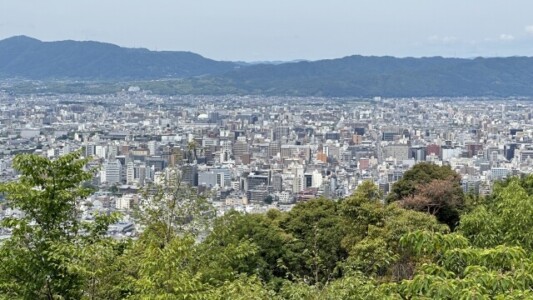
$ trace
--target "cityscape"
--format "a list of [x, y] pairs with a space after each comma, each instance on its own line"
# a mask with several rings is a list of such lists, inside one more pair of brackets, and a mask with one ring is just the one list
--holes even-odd
[[533, 300], [533, 2], [526, 0], [293, 1], [126, 1], [10, 0], [0, 2], [0, 300], [416, 300]]
[[[271, 209], [288, 211], [297, 203], [320, 197], [339, 199], [351, 195], [362, 182], [369, 180], [377, 184], [385, 197], [403, 174], [417, 163], [426, 162], [449, 166], [461, 176], [463, 192], [475, 195], [489, 195], [494, 182], [512, 175], [530, 174], [533, 170], [533, 126], [531, 122], [533, 107], [527, 99], [467, 99], [427, 98], [413, 99], [289, 97], [235, 96], [158, 96], [133, 86], [119, 94], [94, 96], [61, 94], [55, 95], [16, 96], [4, 92], [0, 97], [2, 156], [0, 167], [3, 181], [14, 180], [18, 174], [11, 167], [13, 156], [22, 153], [35, 153], [53, 159], [70, 152], [79, 151], [90, 160], [88, 167], [97, 169], [91, 183], [95, 191], [84, 206], [86, 218], [92, 218], [93, 210], [106, 213], [117, 211], [122, 214], [122, 220], [110, 228], [110, 233], [119, 237], [135, 235], [136, 227], [131, 213], [143, 203], [142, 191], [151, 184], [162, 184], [174, 176], [207, 198], [216, 209], [217, 217], [233, 210], [249, 213], [264, 213]], [[13, 216], [20, 212], [7, 208], [2, 211], [2, 216]]]

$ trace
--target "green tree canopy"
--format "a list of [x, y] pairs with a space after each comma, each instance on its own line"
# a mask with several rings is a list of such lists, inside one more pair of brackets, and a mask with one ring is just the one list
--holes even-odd
[[478, 206], [470, 212], [462, 216], [459, 229], [465, 236], [471, 240], [473, 244], [479, 247], [493, 247], [499, 245], [513, 245], [520, 246], [529, 251], [533, 250], [533, 206], [533, 198], [521, 184], [521, 179], [517, 178], [513, 178], [508, 183], [501, 187], [495, 189], [491, 201], [485, 203]]
[[288, 267], [292, 270], [293, 275], [308, 282], [315, 283], [324, 283], [338, 275], [337, 263], [346, 258], [347, 254], [345, 250], [341, 247], [341, 242], [345, 235], [343, 221], [339, 213], [337, 203], [327, 199], [320, 198], [297, 204], [291, 211], [286, 214], [284, 219], [281, 221], [280, 226], [286, 233], [292, 235], [292, 240], [286, 246], [289, 253], [286, 262]]
[[387, 198], [387, 202], [397, 201], [407, 196], [411, 196], [415, 194], [418, 185], [422, 185], [427, 184], [434, 180], [449, 180], [456, 184], [460, 185], [461, 181], [461, 177], [448, 166], [439, 166], [435, 164], [427, 162], [423, 162], [417, 164], [412, 168], [404, 173], [401, 179], [394, 184], [390, 193]]
[[90, 171], [83, 171], [88, 160], [80, 158], [80, 152], [75, 152], [53, 160], [35, 155], [21, 155], [14, 158], [13, 167], [21, 173], [18, 180], [0, 185], [0, 191], [6, 194], [7, 206], [22, 211], [21, 217], [10, 217], [3, 219], [1, 226], [11, 230], [12, 236], [2, 243], [0, 247], [0, 291], [10, 298], [41, 299], [72, 299], [81, 298], [84, 294], [84, 288], [95, 274], [91, 270], [94, 265], [94, 256], [86, 255], [106, 241], [104, 236], [110, 223], [116, 220], [116, 216], [97, 216], [94, 223], [84, 223], [79, 220], [78, 202], [90, 194], [91, 190], [83, 186], [84, 181], [89, 180], [92, 175]]
[[402, 201], [403, 205], [407, 208], [428, 213], [436, 216], [439, 221], [445, 223], [452, 229], [456, 227], [459, 220], [459, 216], [464, 204], [464, 197], [461, 185], [461, 177], [448, 166], [440, 166], [430, 163], [423, 162], [417, 164], [411, 169], [405, 172], [402, 178], [393, 185], [391, 193], [387, 197], [387, 202]]

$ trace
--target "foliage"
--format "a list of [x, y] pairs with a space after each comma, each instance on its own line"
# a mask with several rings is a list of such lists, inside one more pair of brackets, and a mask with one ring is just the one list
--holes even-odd
[[399, 240], [405, 234], [411, 231], [425, 229], [440, 232], [446, 232], [445, 228], [437, 223], [433, 217], [422, 213], [405, 210], [395, 204], [385, 206], [381, 201], [381, 193], [375, 184], [367, 181], [362, 183], [351, 196], [341, 202], [341, 212], [347, 232], [342, 242], [343, 247], [349, 251], [349, 257], [344, 265], [345, 269], [354, 270], [375, 276], [385, 276], [399, 279], [409, 277], [412, 273], [413, 258], [407, 253], [403, 252], [399, 246]]
[[426, 184], [418, 186], [414, 195], [405, 197], [401, 202], [404, 207], [406, 208], [424, 212], [436, 216], [438, 220], [454, 228], [459, 220], [459, 211], [463, 206], [463, 196], [458, 188], [452, 181], [435, 179]]
[[430, 163], [419, 163], [405, 173], [402, 178], [393, 185], [392, 191], [387, 198], [387, 202], [401, 201], [403, 206], [407, 208], [428, 213], [436, 216], [439, 221], [445, 223], [453, 230], [457, 225], [460, 213], [464, 205], [464, 197], [461, 185], [461, 177], [448, 166], [440, 166]]
[[135, 215], [138, 222], [153, 234], [160, 234], [161, 241], [165, 243], [170, 241], [177, 234], [181, 234], [186, 233], [196, 235], [206, 231], [214, 214], [213, 208], [208, 202], [206, 197], [200, 195], [192, 188], [183, 182], [177, 170], [169, 168], [162, 183], [149, 185], [144, 190], [142, 197], [142, 201]]
[[[179, 179], [171, 172], [162, 185], [149, 187], [145, 192], [146, 203], [138, 212], [138, 219], [146, 229], [135, 239], [116, 241], [105, 236], [108, 225], [116, 220], [116, 216], [97, 215], [91, 224], [78, 219], [78, 203], [91, 192], [83, 184], [92, 174], [84, 169], [86, 162], [77, 152], [52, 161], [35, 155], [22, 155], [15, 159], [14, 166], [21, 174], [19, 180], [1, 185], [0, 190], [6, 194], [7, 206], [25, 212], [20, 218], [5, 218], [2, 226], [12, 231], [12, 237], [0, 244], [0, 299], [318, 299], [531, 299], [533, 286], [532, 225], [533, 202], [529, 177], [511, 179], [498, 184], [491, 196], [470, 202], [468, 210], [461, 217], [459, 227], [453, 232], [435, 218], [442, 207], [428, 205], [451, 205], [455, 196], [452, 181], [436, 178], [450, 171], [424, 166], [417, 168], [426, 183], [415, 184], [415, 196], [433, 197], [421, 205], [428, 213], [405, 209], [405, 200], [384, 205], [379, 189], [371, 182], [363, 182], [352, 195], [337, 202], [322, 198], [299, 203], [289, 212], [269, 211], [265, 214], [247, 214], [231, 211], [211, 222], [211, 209], [207, 201], [193, 190], [179, 183]], [[405, 180], [417, 181], [411, 173]]]
[[343, 223], [338, 211], [338, 204], [330, 200], [320, 198], [303, 203], [297, 204], [285, 217], [280, 226], [284, 231], [292, 236], [292, 239], [286, 246], [288, 252], [286, 263], [289, 269], [293, 270], [292, 274], [297, 278], [315, 284], [324, 283], [338, 276], [337, 262], [344, 260], [347, 255], [346, 251], [341, 247], [341, 242], [344, 236], [344, 230]]
[[427, 184], [434, 180], [449, 180], [455, 184], [460, 184], [461, 177], [448, 166], [439, 166], [435, 164], [426, 162], [415, 164], [410, 170], [406, 171], [400, 180], [393, 185], [391, 193], [388, 195], [387, 200], [389, 202], [401, 200], [405, 197], [415, 195], [417, 188], [417, 186]]
[[416, 254], [430, 256], [432, 262], [421, 265], [418, 272], [412, 280], [403, 281], [397, 291], [406, 298], [421, 297], [447, 299], [505, 299], [517, 297], [522, 300], [519, 295], [528, 295], [533, 282], [533, 277], [531, 273], [531, 261], [521, 247], [514, 247], [500, 246], [486, 249], [472, 247], [466, 239], [457, 233], [445, 235], [425, 232], [413, 232], [402, 238], [402, 244], [406, 247], [410, 247]]
[[7, 194], [7, 205], [24, 213], [19, 217], [8, 217], [2, 220], [1, 226], [11, 230], [12, 236], [1, 244], [0, 251], [0, 291], [10, 298], [38, 299], [43, 298], [81, 298], [86, 284], [93, 284], [89, 289], [95, 290], [94, 283], [98, 276], [92, 268], [99, 265], [99, 259], [104, 259], [94, 250], [112, 242], [104, 238], [108, 225], [116, 220], [116, 216], [97, 216], [93, 224], [80, 222], [77, 202], [89, 195], [90, 190], [83, 187], [83, 182], [91, 178], [91, 171], [83, 171], [87, 159], [80, 159], [80, 152], [74, 152], [53, 161], [37, 155], [21, 155], [14, 158], [13, 167], [20, 172], [19, 180], [0, 185], [0, 191]]
[[221, 217], [216, 220], [211, 234], [206, 239], [206, 245], [212, 250], [217, 253], [223, 251], [228, 247], [235, 247], [238, 245], [249, 242], [256, 246], [257, 250], [255, 254], [249, 257], [239, 265], [235, 264], [235, 268], [244, 273], [251, 275], [256, 275], [262, 280], [267, 281], [271, 281], [275, 278], [285, 278], [288, 276], [286, 268], [282, 265], [287, 252], [285, 246], [292, 238], [277, 226], [273, 220], [264, 215], [255, 214], [251, 215], [247, 215], [232, 211]]
[[521, 179], [515, 178], [509, 181], [506, 185], [500, 188], [496, 188], [493, 194], [493, 200], [478, 206], [473, 210], [462, 217], [459, 230], [477, 246], [482, 247], [493, 247], [499, 245], [515, 245], [520, 246], [530, 251], [533, 250], [533, 220], [531, 217], [533, 213], [533, 197], [524, 189], [520, 183]]
[[126, 252], [124, 258], [128, 265], [123, 283], [126, 293], [128, 299], [186, 299], [190, 298], [207, 299], [206, 290], [199, 277], [199, 274], [192, 273], [191, 268], [194, 258], [194, 240], [191, 236], [182, 238], [176, 236], [169, 241], [164, 246], [159, 242], [157, 236], [150, 236], [151, 232], [145, 235]]

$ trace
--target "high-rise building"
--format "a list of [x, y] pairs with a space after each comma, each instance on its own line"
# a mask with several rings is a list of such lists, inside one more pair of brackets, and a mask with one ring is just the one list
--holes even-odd
[[145, 158], [145, 163], [146, 161], [147, 166], [151, 167], [153, 166], [156, 172], [157, 171], [161, 171], [165, 169], [167, 165], [167, 162], [160, 156], [153, 156]]
[[426, 155], [432, 155], [432, 154], [438, 157], [442, 156], [441, 155], [441, 148], [439, 145], [435, 144], [431, 144], [426, 146]]
[[157, 148], [158, 146], [156, 141], [149, 141], [148, 144], [149, 155], [153, 156], [157, 155]]
[[303, 190], [305, 186], [304, 179], [304, 171], [303, 166], [299, 166], [294, 169], [293, 186], [293, 193], [297, 193]]
[[95, 155], [95, 145], [93, 144], [87, 144], [84, 146], [85, 156], [85, 157], [89, 157]]
[[277, 141], [277, 140], [281, 140], [282, 137], [289, 137], [290, 131], [290, 127], [285, 125], [278, 125], [280, 126], [276, 126], [274, 129], [273, 139]]
[[235, 158], [240, 157], [245, 154], [248, 154], [249, 152], [249, 146], [247, 142], [243, 141], [236, 141], [233, 146], [233, 154]]
[[105, 165], [104, 170], [105, 168], [105, 179], [108, 184], [116, 184], [121, 182], [121, 178], [122, 166], [121, 162], [117, 159], [110, 159]]
[[136, 167], [135, 168], [135, 180], [136, 178], [141, 186], [144, 185], [146, 178], [150, 178], [151, 177], [147, 175], [147, 171], [149, 173], [149, 169], [147, 170], [147, 168], [145, 164], [142, 164]]
[[509, 143], [511, 144], [506, 144], [504, 147], [504, 155], [506, 159], [506, 160], [511, 161], [515, 156], [515, 151], [518, 147], [519, 146], [515, 143]]
[[256, 189], [260, 186], [265, 186], [265, 187], [269, 185], [269, 177], [266, 175], [262, 175], [250, 174], [247, 178], [248, 186], [248, 190], [251, 190]]
[[126, 175], [126, 180], [127, 184], [133, 184], [135, 179], [135, 172], [134, 163], [130, 161], [127, 164], [126, 170], [127, 168]]
[[185, 164], [182, 168], [182, 182], [186, 183], [192, 186], [198, 186], [198, 170], [197, 165], [193, 164]]
[[369, 158], [365, 158], [367, 157], [363, 158], [360, 158], [359, 161], [359, 169], [362, 170], [368, 170], [370, 165]]
[[216, 185], [217, 185], [217, 174], [211, 171], [206, 171], [202, 172], [199, 172], [198, 175], [198, 185], [200, 186], [213, 187]]
[[268, 152], [268, 156], [270, 157], [274, 157], [278, 155], [281, 151], [281, 143], [278, 141], [273, 141], [269, 143]]
[[312, 173], [312, 187], [317, 188], [321, 187], [323, 183], [323, 177], [321, 173], [318, 170], [314, 170]]
[[272, 186], [274, 190], [274, 191], [281, 192], [283, 189], [283, 179], [281, 174], [275, 174], [273, 175], [272, 176]]
[[399, 161], [406, 160], [409, 158], [409, 146], [407, 145], [402, 144], [399, 144], [395, 145], [388, 145], [383, 148], [385, 156], [386, 157], [392, 157]]
[[501, 180], [507, 177], [511, 172], [512, 171], [506, 168], [492, 168], [491, 171], [491, 178], [493, 181], [500, 180]]

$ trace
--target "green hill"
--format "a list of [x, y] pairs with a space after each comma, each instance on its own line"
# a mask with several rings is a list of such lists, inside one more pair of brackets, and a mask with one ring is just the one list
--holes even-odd
[[[64, 92], [97, 93], [101, 91], [115, 91], [117, 82], [123, 82], [125, 86], [132, 83], [160, 94], [249, 94], [340, 97], [349, 96], [421, 97], [428, 96], [494, 96], [498, 97], [521, 96], [533, 96], [533, 57], [483, 58], [467, 59], [435, 57], [417, 58], [374, 57], [354, 56], [328, 60], [254, 64], [214, 61], [190, 52], [158, 52], [145, 49], [131, 49], [98, 42], [81, 42], [73, 41], [45, 42], [22, 36], [0, 40], [0, 78], [41, 80], [49, 82], [48, 92]], [[33, 91], [25, 86], [14, 91]], [[68, 85], [68, 81], [76, 81], [75, 85]], [[58, 85], [57, 80], [67, 81]], [[91, 84], [82, 83], [89, 80]]]
[[23, 36], [17, 36], [0, 41], [0, 78], [22, 78], [43, 80], [56, 79], [105, 80], [132, 80], [162, 78], [177, 78], [221, 73], [233, 70], [237, 65], [230, 62], [222, 62], [211, 60], [190, 52], [150, 51], [146, 49], [136, 49], [124, 48], [110, 44], [90, 41], [86, 42], [72, 41], [46, 42]]

